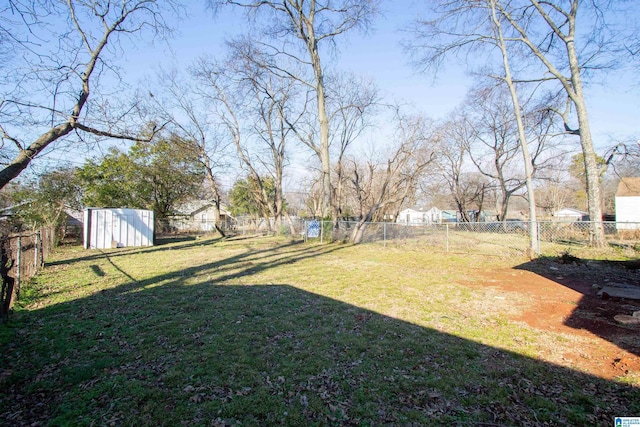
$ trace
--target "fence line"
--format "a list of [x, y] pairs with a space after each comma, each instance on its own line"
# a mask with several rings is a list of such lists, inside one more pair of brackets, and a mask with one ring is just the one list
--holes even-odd
[[[592, 248], [591, 222], [586, 221], [566, 222], [539, 221], [534, 224], [526, 221], [501, 222], [451, 223], [437, 224], [408, 224], [384, 222], [380, 223], [366, 223], [361, 243], [382, 243], [385, 247], [389, 245], [418, 246], [446, 252], [474, 253], [504, 257], [530, 255], [530, 227], [536, 227], [538, 238], [534, 245], [534, 255], [543, 256], [556, 256], [568, 252], [603, 258], [616, 257], [621, 255], [637, 256], [640, 251], [640, 223], [627, 223], [603, 222], [607, 246], [603, 248]], [[339, 221], [336, 226], [330, 221], [308, 220], [304, 224], [305, 235], [308, 239], [311, 224], [321, 232], [311, 238], [320, 241], [350, 241], [358, 222]]]
[[[304, 230], [305, 220], [295, 217], [287, 219], [284, 216], [278, 224], [273, 218], [268, 220], [264, 218], [240, 218], [227, 219], [222, 221], [217, 225], [226, 233], [240, 235], [245, 235], [259, 233], [273, 234], [287, 236], [299, 235]], [[170, 219], [157, 221], [157, 225], [156, 232], [161, 234], [200, 233], [216, 233], [215, 220], [195, 221], [183, 221]]]
[[[424, 247], [430, 250], [457, 253], [474, 253], [504, 257], [537, 255], [542, 256], [556, 256], [568, 252], [585, 257], [590, 256], [605, 259], [624, 255], [637, 257], [640, 250], [640, 223], [617, 222], [602, 222], [607, 243], [605, 248], [592, 247], [591, 221], [539, 221], [534, 224], [526, 221], [507, 221], [502, 222], [482, 222], [466, 223], [458, 222], [423, 224], [412, 223], [370, 222], [365, 224], [360, 243], [381, 243], [384, 247], [395, 245]], [[236, 218], [222, 224], [224, 230], [230, 234], [241, 235], [260, 234], [272, 234], [321, 242], [350, 242], [358, 222], [348, 221], [311, 220], [292, 217], [283, 219], [278, 224], [272, 219]], [[214, 231], [213, 222], [202, 222], [196, 231], [205, 232]], [[537, 227], [537, 241], [530, 245], [530, 227]], [[532, 246], [534, 254], [530, 253]]]
[[9, 312], [13, 305], [19, 298], [22, 283], [30, 279], [44, 266], [44, 262], [55, 244], [55, 228], [44, 228], [34, 232], [17, 234], [0, 234], [0, 277], [2, 281], [0, 296], [0, 322], [7, 322]]

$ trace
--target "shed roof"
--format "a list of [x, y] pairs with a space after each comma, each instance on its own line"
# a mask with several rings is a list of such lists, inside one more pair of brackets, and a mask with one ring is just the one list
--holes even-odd
[[617, 188], [616, 197], [629, 197], [640, 196], [640, 177], [628, 177], [626, 178], [622, 178]]

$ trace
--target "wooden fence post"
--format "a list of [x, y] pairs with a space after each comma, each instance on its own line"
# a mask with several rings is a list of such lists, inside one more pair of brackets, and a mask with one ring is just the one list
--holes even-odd
[[18, 299], [21, 285], [22, 271], [22, 237], [20, 234], [17, 238], [17, 243], [16, 266], [16, 276], [15, 280], [16, 292], [16, 296]]
[[8, 320], [8, 316], [11, 306], [14, 289], [15, 279], [9, 276], [11, 255], [10, 240], [9, 236], [3, 236], [0, 240], [0, 279], [2, 282], [0, 289], [0, 321], [6, 323]]
[[47, 242], [44, 238], [43, 240], [42, 231], [38, 231], [38, 236], [40, 243], [40, 257], [39, 268], [40, 268], [44, 267], [45, 249], [46, 244], [47, 246]]
[[34, 242], [34, 270], [37, 270], [38, 268], [38, 252], [39, 254], [38, 247], [39, 244], [38, 239], [38, 234], [37, 232], [33, 234]]

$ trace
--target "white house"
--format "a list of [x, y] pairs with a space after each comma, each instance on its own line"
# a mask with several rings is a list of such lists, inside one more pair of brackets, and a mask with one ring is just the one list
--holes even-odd
[[426, 211], [409, 208], [405, 209], [398, 214], [396, 221], [396, 223], [407, 225], [423, 225], [434, 224], [453, 223], [458, 222], [457, 212], [452, 210], [441, 210], [436, 207], [433, 207]]
[[435, 207], [432, 207], [432, 208], [425, 212], [425, 217], [424, 215], [425, 223], [430, 224], [438, 224], [442, 223], [443, 215], [443, 211]]
[[559, 221], [589, 221], [589, 216], [587, 212], [586, 212], [571, 208], [565, 208], [554, 212], [553, 214], [554, 220]]
[[618, 230], [640, 229], [640, 178], [634, 177], [632, 178], [622, 178], [618, 186], [615, 198], [615, 202], [616, 222]]
[[422, 225], [427, 223], [427, 212], [414, 209], [408, 208], [401, 211], [398, 215], [396, 222], [401, 224], [410, 225]]

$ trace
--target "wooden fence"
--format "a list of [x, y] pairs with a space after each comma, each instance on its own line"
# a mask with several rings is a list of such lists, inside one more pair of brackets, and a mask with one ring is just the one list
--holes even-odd
[[40, 268], [44, 266], [44, 261], [55, 244], [55, 228], [44, 228], [34, 232], [15, 234], [0, 233], [0, 277], [2, 281], [0, 297], [0, 322], [6, 322], [10, 311], [15, 301], [19, 300], [21, 284], [33, 277]]

